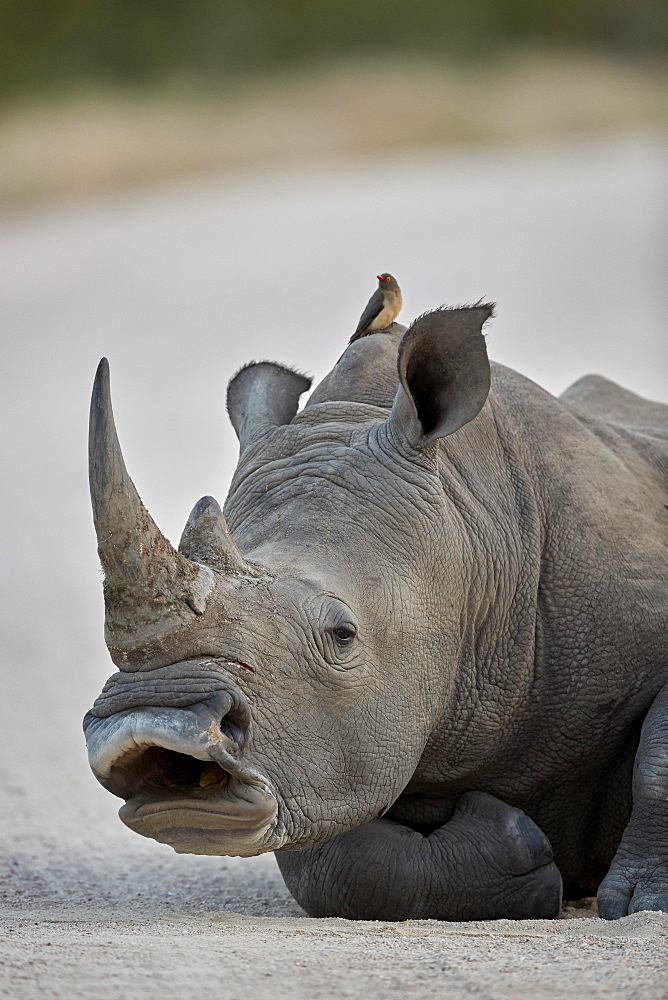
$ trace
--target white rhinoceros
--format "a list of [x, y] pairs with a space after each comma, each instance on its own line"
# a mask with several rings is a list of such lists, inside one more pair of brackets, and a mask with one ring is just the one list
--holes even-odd
[[229, 383], [228, 409], [240, 441], [240, 460], [223, 514], [211, 497], [196, 504], [176, 552], [143, 507], [124, 466], [113, 423], [106, 361], [100, 365], [91, 410], [91, 488], [105, 587], [107, 644], [117, 668], [85, 720], [91, 767], [106, 788], [126, 800], [119, 813], [129, 828], [186, 853], [248, 855], [274, 850], [290, 891], [310, 914], [384, 919], [552, 916], [559, 911], [562, 887], [570, 898], [598, 892], [601, 915], [612, 918], [644, 908], [668, 910], [668, 666], [666, 635], [666, 411], [599, 377], [585, 377], [558, 399], [506, 368], [489, 366], [482, 329], [492, 307], [480, 305], [429, 312], [405, 331], [398, 325], [355, 342], [298, 414], [298, 398], [311, 384], [305, 377], [274, 363], [250, 364]]

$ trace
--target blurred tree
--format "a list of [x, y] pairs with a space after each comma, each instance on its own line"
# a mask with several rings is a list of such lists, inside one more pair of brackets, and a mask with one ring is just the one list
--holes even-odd
[[185, 71], [206, 81], [238, 71], [343, 55], [398, 51], [466, 57], [495, 48], [527, 43], [581, 45], [664, 53], [668, 47], [668, 5], [665, 0], [553, 0], [545, 5], [531, 0], [418, 0], [410, 5], [403, 0], [357, 0], [352, 4], [333, 0], [155, 0], [0, 0], [0, 91], [44, 89], [54, 85], [82, 81], [141, 83]]

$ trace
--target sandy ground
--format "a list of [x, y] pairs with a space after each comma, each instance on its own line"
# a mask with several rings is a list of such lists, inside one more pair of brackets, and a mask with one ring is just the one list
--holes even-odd
[[85, 444], [88, 393], [98, 356], [109, 354], [119, 427], [131, 471], [151, 511], [170, 537], [177, 537], [192, 502], [207, 491], [223, 497], [236, 452], [222, 405], [225, 380], [250, 357], [273, 357], [322, 375], [339, 354], [381, 269], [396, 272], [405, 290], [405, 320], [436, 304], [491, 296], [499, 301], [499, 316], [490, 334], [490, 352], [557, 391], [588, 369], [600, 371], [651, 397], [665, 398], [665, 143], [654, 133], [625, 137], [495, 153], [391, 158], [336, 168], [255, 175], [65, 204], [9, 217], [0, 224], [0, 255], [6, 279], [1, 292], [3, 487], [0, 492], [2, 640], [0, 726], [0, 994], [15, 998], [186, 998], [204, 995], [271, 997], [552, 998], [603, 997], [609, 1000], [668, 997], [668, 915], [641, 914], [607, 925], [586, 911], [561, 921], [456, 925], [414, 922], [396, 925], [308, 920], [288, 896], [271, 855], [251, 860], [181, 857], [124, 829], [116, 817], [117, 802], [94, 782], [86, 763], [79, 721], [112, 668], [102, 642], [101, 588], [87, 498]]

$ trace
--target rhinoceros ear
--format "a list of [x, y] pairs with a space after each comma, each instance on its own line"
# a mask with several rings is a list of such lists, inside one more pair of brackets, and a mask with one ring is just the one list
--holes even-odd
[[490, 369], [482, 327], [494, 314], [494, 304], [486, 303], [462, 308], [443, 308], [427, 313], [415, 320], [406, 333], [399, 348], [398, 363], [400, 384], [386, 425], [391, 436], [398, 435], [412, 447], [420, 450], [435, 440], [453, 433], [474, 418], [484, 405], [490, 386]]
[[311, 379], [288, 368], [272, 362], [252, 362], [240, 370], [229, 382], [227, 394], [227, 409], [242, 448], [254, 437], [271, 426], [277, 426], [289, 423], [296, 414], [300, 396], [311, 387]]

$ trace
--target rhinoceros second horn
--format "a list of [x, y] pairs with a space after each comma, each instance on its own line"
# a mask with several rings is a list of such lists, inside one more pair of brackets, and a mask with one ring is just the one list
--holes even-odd
[[236, 574], [241, 576], [260, 577], [266, 575], [266, 571], [244, 559], [233, 541], [220, 506], [212, 496], [205, 496], [199, 500], [191, 512], [181, 537], [178, 551], [189, 559], [206, 565], [225, 574]]

